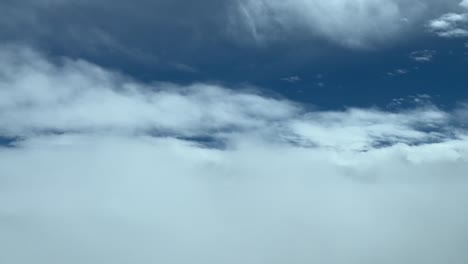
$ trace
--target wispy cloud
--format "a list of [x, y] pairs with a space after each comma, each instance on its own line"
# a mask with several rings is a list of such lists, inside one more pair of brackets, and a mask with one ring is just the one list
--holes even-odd
[[410, 54], [410, 58], [415, 61], [418, 62], [428, 62], [432, 60], [433, 59], [436, 52], [435, 50], [421, 50], [419, 51], [415, 51]]
[[281, 78], [282, 81], [285, 81], [290, 83], [294, 83], [302, 81], [302, 79], [298, 76], [291, 76], [289, 77]]
[[396, 69], [392, 71], [388, 72], [387, 71], [387, 76], [393, 77], [402, 75], [406, 75], [406, 74], [410, 73], [410, 70], [403, 68], [399, 68], [401, 69]]
[[342, 0], [320, 1], [288, 0], [284, 1], [243, 0], [239, 1], [237, 20], [242, 21], [235, 24], [244, 26], [246, 32], [250, 34], [254, 39], [260, 42], [292, 35], [296, 32], [326, 39], [336, 44], [353, 48], [367, 48], [377, 44], [381, 44], [390, 40], [394, 40], [408, 32], [417, 23], [426, 16], [426, 12], [435, 1], [414, 1], [410, 4], [404, 1], [394, 0], [387, 1], [377, 0], [360, 0], [354, 1]]
[[[441, 37], [452, 38], [468, 37], [468, 13], [448, 13], [443, 15], [438, 18], [429, 21], [428, 26], [429, 30]], [[463, 0], [460, 4], [461, 7], [467, 8], [468, 4], [467, 4], [466, 0]]]

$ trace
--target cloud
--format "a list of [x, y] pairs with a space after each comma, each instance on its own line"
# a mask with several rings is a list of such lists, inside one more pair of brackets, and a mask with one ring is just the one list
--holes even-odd
[[438, 18], [430, 21], [428, 26], [430, 30], [436, 34], [441, 37], [453, 38], [462, 37], [468, 37], [468, 30], [466, 29], [466, 25], [468, 22], [468, 14], [447, 13], [449, 14], [445, 14]]
[[464, 8], [468, 8], [468, 1], [467, 0], [463, 0], [460, 2], [460, 6]]
[[419, 51], [415, 51], [410, 54], [410, 58], [415, 61], [418, 62], [427, 62], [431, 61], [436, 53], [436, 51], [432, 50], [421, 50]]
[[396, 69], [392, 71], [388, 72], [387, 73], [388, 76], [393, 77], [402, 75], [406, 75], [406, 74], [410, 73], [410, 70], [403, 68], [399, 68], [401, 69]]
[[68, 132], [66, 131], [95, 132], [112, 130], [123, 133], [146, 133], [150, 131], [165, 133], [180, 131], [195, 135], [208, 133], [214, 130], [240, 129], [261, 125], [263, 121], [279, 119], [291, 116], [296, 110], [294, 105], [262, 97], [255, 94], [239, 94], [213, 85], [199, 84], [183, 87], [167, 83], [158, 83], [150, 86], [138, 83], [116, 73], [106, 71], [95, 65], [79, 60], [64, 60], [61, 66], [55, 65], [43, 59], [39, 54], [27, 49], [7, 48], [0, 52], [0, 57], [3, 61], [0, 70], [1, 76], [7, 76], [0, 79], [0, 118], [1, 124], [0, 133], [7, 135], [26, 135], [30, 133], [41, 133], [45, 131]]
[[[373, 137], [398, 137], [402, 134], [417, 135], [422, 138], [410, 136], [407, 140], [427, 140], [433, 135], [419, 130], [420, 123], [441, 125], [449, 121], [448, 114], [436, 108], [422, 108], [410, 113], [389, 113], [378, 110], [368, 110], [350, 109], [345, 112], [309, 112], [303, 107], [287, 100], [270, 98], [252, 90], [234, 91], [218, 85], [198, 84], [184, 86], [168, 83], [140, 83], [127, 77], [81, 60], [65, 59], [58, 63], [50, 62], [37, 52], [27, 48], [3, 47], [0, 53], [1, 62], [0, 69], [0, 135], [7, 137], [29, 137], [45, 134], [79, 133], [110, 133], [120, 135], [163, 135], [187, 137], [209, 136], [213, 137], [222, 136], [228, 133], [242, 133], [250, 131], [279, 134], [287, 138], [297, 136], [296, 128], [300, 127], [300, 134], [306, 134], [302, 128], [312, 122], [314, 129], [326, 130], [325, 138], [331, 136], [339, 142], [338, 137], [344, 137], [351, 141], [362, 141], [361, 148], [372, 146]], [[341, 127], [345, 121], [350, 122], [352, 129], [357, 124], [363, 134], [345, 133], [347, 126]], [[374, 126], [390, 129], [380, 131], [381, 135], [365, 130]], [[321, 144], [321, 139], [310, 136], [300, 139], [309, 141], [313, 144]], [[335, 130], [323, 122], [338, 119], [339, 123]], [[402, 74], [407, 71], [397, 70]], [[322, 121], [316, 123], [315, 118]]]
[[411, 31], [422, 20], [426, 21], [429, 15], [440, 14], [450, 7], [458, 5], [458, 1], [418, 0], [410, 4], [402, 0], [338, 0], [324, 1], [312, 0], [263, 1], [241, 0], [202, 0], [192, 4], [181, 0], [140, 0], [137, 5], [121, 0], [72, 1], [66, 0], [51, 1], [41, 0], [20, 0], [16, 1], [1, 1], [0, 6], [0, 41], [16, 41], [42, 48], [50, 53], [72, 57], [79, 57], [109, 65], [109, 60], [131, 68], [136, 65], [154, 70], [172, 68], [174, 63], [199, 70], [199, 66], [215, 60], [220, 63], [219, 58], [231, 54], [234, 58], [255, 46], [274, 49], [272, 42], [279, 41], [297, 43], [288, 48], [291, 52], [298, 53], [302, 51], [296, 46], [307, 43], [307, 53], [321, 53], [328, 42], [348, 47], [377, 46], [396, 41], [407, 32]]
[[[440, 37], [453, 38], [468, 37], [468, 13], [446, 13], [438, 18], [430, 21], [428, 25], [429, 30], [435, 33]], [[466, 0], [463, 0], [459, 5], [464, 8], [468, 8], [468, 4]]]
[[302, 81], [302, 79], [298, 76], [289, 76], [291, 77], [282, 78], [281, 80], [291, 83], [294, 83]]
[[[288, 35], [292, 32], [298, 32], [304, 34], [326, 39], [343, 46], [358, 48], [370, 47], [399, 37], [412, 29], [412, 25], [416, 24], [427, 15], [429, 7], [435, 10], [442, 8], [437, 1], [417, 1], [410, 4], [404, 1], [363, 0], [355, 1], [342, 0], [322, 1], [289, 0], [285, 1], [265, 1], [241, 0], [239, 7], [239, 18], [243, 21], [246, 29], [256, 41], [262, 42]], [[451, 1], [447, 1], [446, 6], [451, 5]]]
[[402, 145], [362, 154], [297, 148], [250, 140], [230, 151], [200, 149], [180, 141], [105, 137], [80, 137], [60, 136], [23, 142], [20, 149], [0, 150], [0, 167], [2, 183], [0, 218], [2, 261], [19, 263], [97, 263], [101, 261], [120, 263], [140, 262], [192, 263], [252, 263], [294, 260], [298, 263], [340, 263], [345, 260], [349, 263], [371, 263], [397, 260], [401, 263], [426, 263], [432, 259], [446, 259], [455, 262], [467, 259], [465, 244], [468, 216], [463, 212], [468, 202], [466, 195], [467, 145], [465, 140], [417, 147]]
[[[468, 230], [467, 198], [468, 140], [466, 128], [466, 105], [453, 112], [443, 111], [428, 102], [412, 108], [391, 110], [350, 108], [342, 111], [312, 110], [286, 100], [268, 97], [252, 90], [236, 91], [217, 85], [197, 84], [185, 86], [168, 83], [141, 83], [128, 77], [81, 60], [64, 59], [52, 62], [33, 50], [25, 48], [1, 47], [0, 56], [0, 136], [15, 138], [8, 148], [0, 147], [0, 243], [2, 263], [209, 263], [383, 263], [396, 261], [400, 263], [462, 262], [468, 258], [465, 243]], [[224, 147], [206, 146], [204, 138], [222, 141]]]

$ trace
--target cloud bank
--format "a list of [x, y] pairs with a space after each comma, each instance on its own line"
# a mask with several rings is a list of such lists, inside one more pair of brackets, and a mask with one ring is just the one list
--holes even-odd
[[243, 263], [458, 263], [467, 259], [468, 207], [468, 180], [466, 174], [468, 167], [467, 108], [462, 105], [456, 111], [444, 111], [429, 103], [393, 111], [378, 109], [348, 109], [341, 111], [312, 110], [282, 99], [269, 97], [253, 90], [235, 91], [218, 85], [198, 84], [183, 86], [167, 83], [143, 84], [128, 77], [80, 60], [65, 59], [53, 62], [31, 49], [2, 47], [0, 55], [0, 137], [12, 139], [11, 143], [0, 148], [0, 243], [2, 263]]
[[[428, 25], [429, 30], [437, 34], [438, 36], [448, 38], [453, 38], [468, 37], [468, 13], [455, 13], [447, 13], [443, 15], [438, 18], [431, 20]], [[464, 0], [458, 5], [463, 8], [468, 9], [468, 1]]]

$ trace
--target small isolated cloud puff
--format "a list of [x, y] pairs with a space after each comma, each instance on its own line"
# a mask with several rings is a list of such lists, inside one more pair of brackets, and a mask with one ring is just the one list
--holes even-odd
[[387, 71], [387, 76], [392, 77], [403, 75], [405, 75], [411, 72], [410, 71], [410, 70], [403, 68], [399, 68], [401, 69], [396, 69], [392, 71], [388, 72]]
[[285, 81], [290, 83], [294, 83], [302, 81], [302, 79], [298, 76], [291, 76], [289, 77], [281, 78], [282, 81]]
[[418, 62], [427, 62], [431, 61], [436, 53], [436, 51], [432, 50], [422, 50], [420, 51], [415, 51], [410, 54], [410, 58], [415, 61]]
[[[380, 263], [424, 264], [434, 262], [460, 263], [467, 259], [468, 205], [468, 136], [463, 125], [468, 118], [466, 105], [453, 113], [443, 111], [428, 103], [414, 108], [390, 112], [377, 109], [348, 109], [344, 111], [312, 111], [286, 100], [270, 98], [255, 93], [202, 84], [183, 86], [167, 83], [144, 84], [83, 61], [65, 60], [55, 65], [31, 49], [1, 47], [0, 52], [0, 136], [17, 137], [11, 148], [0, 147], [0, 263], [24, 264], [170, 263], [174, 264], [197, 263], [211, 264], [220, 263], [299, 263], [349, 264]], [[210, 137], [225, 141], [226, 148], [207, 148], [193, 137]]]

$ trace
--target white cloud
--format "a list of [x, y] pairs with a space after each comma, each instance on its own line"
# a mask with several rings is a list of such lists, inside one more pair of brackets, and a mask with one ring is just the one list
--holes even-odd
[[465, 247], [468, 217], [464, 210], [468, 204], [466, 174], [467, 141], [456, 141], [419, 147], [397, 146], [365, 153], [352, 153], [296, 148], [251, 140], [228, 152], [196, 148], [179, 141], [106, 137], [53, 137], [24, 142], [21, 149], [0, 150], [0, 167], [2, 183], [0, 213], [2, 260], [6, 263], [96, 263], [100, 262], [137, 263], [233, 263], [286, 262], [293, 259], [298, 263], [368, 263], [397, 261], [401, 263], [426, 263], [434, 258], [458, 262], [467, 258]]
[[[288, 101], [270, 98], [247, 91], [233, 91], [219, 86], [198, 84], [187, 87], [164, 83], [143, 84], [85, 62], [66, 60], [56, 66], [31, 50], [2, 48], [0, 64], [0, 135], [23, 137], [10, 148], [0, 148], [0, 263], [33, 263], [208, 263], [401, 263], [462, 262], [468, 258], [466, 248], [468, 192], [468, 139], [465, 128], [453, 124], [466, 122], [466, 106], [451, 114], [428, 104], [411, 109], [389, 112], [377, 109], [349, 109], [345, 111], [309, 111]], [[224, 141], [226, 148], [207, 148], [185, 137], [202, 135]]]
[[213, 130], [238, 129], [263, 125], [263, 122], [268, 122], [294, 115], [297, 110], [295, 106], [289, 103], [270, 99], [251, 93], [238, 93], [212, 85], [196, 84], [186, 87], [165, 83], [156, 84], [149, 86], [134, 82], [115, 73], [109, 72], [83, 61], [75, 61], [65, 60], [60, 67], [47, 62], [37, 54], [29, 50], [9, 48], [0, 53], [2, 63], [0, 67], [0, 133], [7, 135], [22, 135], [33, 132], [48, 131], [88, 131], [95, 132], [111, 130], [128, 133], [147, 132], [153, 130], [162, 132], [181, 131], [191, 134], [203, 134]]
[[[6, 48], [1, 52], [0, 77], [0, 135], [8, 137], [28, 137], [49, 133], [110, 133], [120, 135], [168, 135], [185, 137], [190, 136], [223, 136], [227, 133], [261, 132], [278, 133], [288, 137], [297, 136], [297, 131], [293, 127], [301, 127], [299, 134], [304, 134], [302, 127], [311, 125], [327, 131], [323, 135], [340, 141], [340, 136], [347, 140], [368, 141], [369, 145], [359, 144], [364, 148], [372, 145], [375, 133], [367, 130], [365, 125], [383, 127], [382, 134], [389, 138], [400, 137], [401, 133], [421, 135], [421, 140], [426, 140], [429, 134], [418, 130], [421, 120], [430, 125], [434, 122], [448, 122], [448, 114], [435, 108], [426, 108], [416, 109], [411, 113], [404, 113], [395, 118], [396, 113], [354, 109], [338, 113], [320, 112], [308, 113], [300, 106], [285, 100], [269, 98], [255, 93], [234, 91], [215, 85], [197, 84], [189, 86], [180, 86], [168, 83], [142, 84], [115, 73], [103, 69], [83, 61], [64, 60], [61, 66], [52, 64], [36, 53], [28, 49]], [[326, 122], [330, 120], [338, 120], [336, 132]], [[349, 127], [353, 128], [358, 127], [359, 134], [343, 132]], [[302, 138], [315, 142], [321, 142], [320, 138]], [[396, 73], [405, 74], [407, 70], [399, 69]], [[321, 122], [314, 122], [315, 117]]]
[[431, 3], [427, 1], [414, 1], [409, 4], [405, 1], [391, 0], [331, 0], [327, 1], [307, 0], [266, 1], [262, 0], [241, 0], [239, 6], [239, 15], [235, 17], [239, 20], [236, 24], [242, 24], [254, 39], [260, 42], [292, 34], [298, 32], [326, 38], [336, 43], [350, 47], [368, 47], [392, 39], [409, 30], [411, 25], [419, 21]]
[[[311, 0], [288, 0], [278, 1], [256, 0], [239, 0], [238, 10], [233, 17], [233, 24], [242, 29], [241, 33], [247, 33], [258, 43], [264, 43], [272, 40], [283, 39], [288, 39], [292, 36], [298, 35], [325, 39], [340, 45], [353, 48], [373, 48], [409, 37], [409, 33], [415, 31], [429, 17], [462, 7], [468, 7], [466, 1], [459, 2], [455, 0], [443, 1], [434, 1], [428, 0], [411, 2], [399, 0], [331, 0], [327, 1]], [[467, 21], [467, 14], [450, 12], [430, 21], [427, 26], [432, 31], [442, 37], [463, 37], [468, 36]]]

